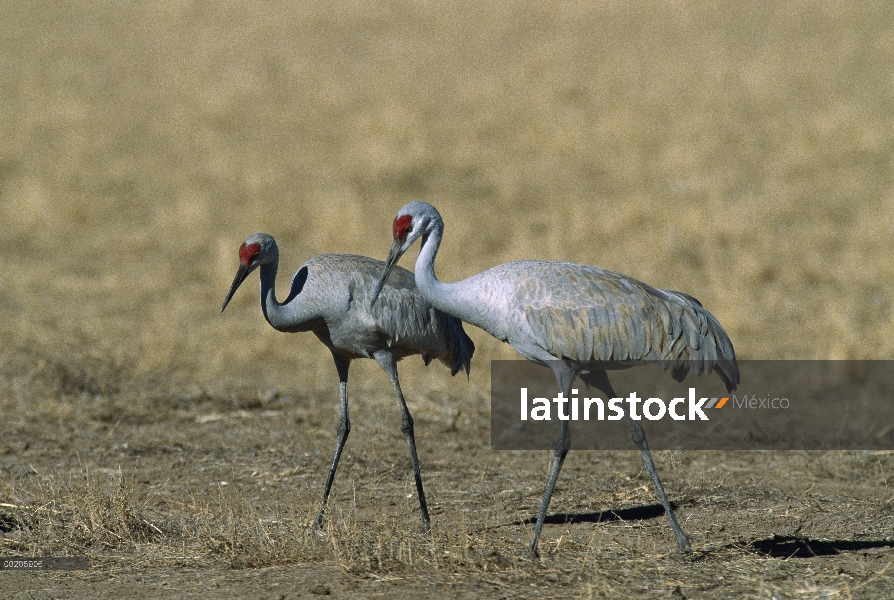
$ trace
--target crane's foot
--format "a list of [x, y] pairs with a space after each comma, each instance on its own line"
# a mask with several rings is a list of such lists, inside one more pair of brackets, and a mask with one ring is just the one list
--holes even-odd
[[533, 544], [524, 552], [523, 557], [528, 560], [536, 560], [540, 558], [540, 555], [536, 544]]
[[323, 515], [321, 511], [318, 515], [314, 521], [313, 525], [307, 530], [307, 533], [312, 535], [312, 536], [319, 541], [323, 541], [326, 539], [327, 535], [325, 531], [322, 526], [322, 521]]
[[692, 555], [692, 550], [689, 538], [685, 533], [682, 538], [677, 538], [677, 553], [683, 555]]

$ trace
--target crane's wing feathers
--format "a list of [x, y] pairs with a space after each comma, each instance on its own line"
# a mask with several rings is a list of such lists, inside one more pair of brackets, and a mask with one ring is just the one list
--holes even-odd
[[436, 358], [450, 368], [453, 375], [462, 370], [469, 372], [474, 345], [463, 329], [461, 321], [434, 308], [424, 299], [416, 286], [414, 275], [399, 266], [394, 268], [384, 286], [375, 305], [370, 306], [373, 291], [385, 267], [384, 262], [366, 257], [350, 255], [320, 255], [315, 260], [327, 260], [326, 272], [335, 273], [347, 281], [348, 303], [354, 307], [354, 312], [368, 321], [367, 329], [376, 330], [389, 346], [407, 349], [406, 355], [420, 353], [426, 365]]
[[612, 271], [568, 263], [549, 263], [537, 261], [526, 261], [522, 263], [507, 263], [524, 272], [524, 277], [515, 277], [513, 306], [517, 307], [516, 321], [527, 329], [532, 339], [540, 341], [543, 349], [555, 357], [583, 361], [612, 361], [625, 364], [655, 362], [670, 370], [675, 380], [682, 381], [691, 370], [698, 374], [717, 371], [731, 391], [740, 379], [732, 344], [718, 321], [693, 297], [679, 292], [660, 290], [634, 279]]

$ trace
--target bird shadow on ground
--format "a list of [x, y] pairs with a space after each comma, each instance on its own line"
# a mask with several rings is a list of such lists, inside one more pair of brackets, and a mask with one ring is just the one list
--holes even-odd
[[[664, 516], [665, 512], [663, 507], [659, 504], [616, 510], [611, 510], [589, 513], [559, 513], [547, 516], [544, 521], [545, 524], [595, 523], [617, 521], [637, 521], [651, 519]], [[536, 516], [525, 520], [525, 524], [533, 524], [536, 520]], [[676, 505], [671, 506], [676, 509]]]
[[[862, 541], [828, 540], [816, 540], [805, 537], [775, 535], [767, 539], [753, 541], [743, 546], [747, 548], [769, 557], [780, 558], [807, 558], [838, 555], [847, 552], [857, 552], [877, 548], [889, 548], [894, 547], [894, 540], [866, 540]], [[742, 548], [742, 543], [726, 546]]]

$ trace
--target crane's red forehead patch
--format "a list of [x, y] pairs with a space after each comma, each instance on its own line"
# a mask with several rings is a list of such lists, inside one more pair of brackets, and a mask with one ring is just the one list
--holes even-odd
[[395, 240], [404, 241], [408, 232], [412, 226], [412, 217], [409, 215], [404, 215], [395, 219], [393, 225], [393, 236]]
[[239, 255], [241, 263], [247, 265], [259, 255], [260, 251], [260, 244], [256, 243], [248, 245], [244, 243], [240, 246]]

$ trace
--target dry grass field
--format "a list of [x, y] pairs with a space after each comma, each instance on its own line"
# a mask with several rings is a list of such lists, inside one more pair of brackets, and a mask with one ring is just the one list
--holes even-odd
[[657, 452], [656, 462], [696, 552], [680, 559], [637, 452], [572, 452], [561, 474], [537, 563], [521, 559], [548, 469], [548, 452], [491, 452], [489, 425], [489, 361], [518, 356], [480, 330], [466, 327], [477, 346], [470, 380], [415, 358], [400, 363], [433, 518], [433, 533], [422, 536], [411, 471], [390, 384], [372, 360], [351, 367], [352, 425], [322, 541], [306, 533], [319, 501], [338, 423], [338, 383], [329, 352], [310, 334], [277, 334], [261, 318], [255, 274], [220, 315], [242, 239], [260, 230], [278, 237], [282, 260], [281, 287], [306, 259], [327, 251], [386, 257], [393, 214], [408, 200], [421, 198], [438, 206], [447, 224], [437, 274], [449, 282], [511, 259], [545, 258], [599, 265], [697, 296], [725, 326], [741, 359], [894, 359], [894, 7], [886, 3], [806, 2], [419, 2], [180, 0], [136, 3], [5, 1], [0, 11], [0, 555], [90, 556], [90, 571], [0, 573], [2, 598], [309, 597], [883, 598], [894, 588], [894, 454], [881, 452]]

